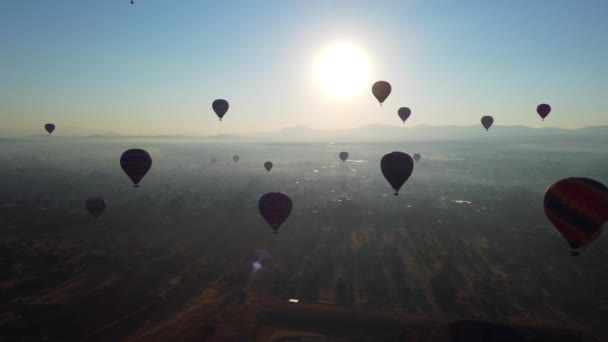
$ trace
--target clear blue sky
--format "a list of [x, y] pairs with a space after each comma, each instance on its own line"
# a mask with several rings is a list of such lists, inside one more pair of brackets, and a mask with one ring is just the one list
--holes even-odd
[[[385, 1], [249, 0], [245, 1], [175, 0], [137, 0], [134, 6], [127, 0], [1, 0], [0, 11], [0, 136], [40, 133], [45, 122], [57, 123], [57, 134], [79, 128], [130, 134], [210, 134], [275, 130], [299, 124], [322, 129], [350, 128], [370, 123], [400, 124], [395, 113], [400, 106], [409, 106], [413, 113], [408, 125], [478, 124], [481, 115], [494, 115], [496, 125], [542, 126], [535, 112], [536, 104], [547, 101], [554, 109], [544, 125], [570, 128], [608, 123], [608, 0], [505, 0]], [[370, 65], [370, 84], [359, 95], [347, 99], [331, 98], [314, 82], [313, 63], [321, 48], [335, 42], [350, 42], [366, 52]], [[373, 81], [383, 79], [392, 83], [394, 91], [381, 109], [369, 91]], [[232, 105], [223, 122], [219, 123], [210, 108], [214, 98], [226, 98]]]

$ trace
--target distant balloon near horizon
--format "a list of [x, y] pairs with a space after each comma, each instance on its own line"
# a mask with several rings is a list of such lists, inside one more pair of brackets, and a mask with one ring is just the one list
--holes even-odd
[[400, 189], [412, 174], [414, 166], [414, 160], [410, 155], [402, 152], [393, 152], [383, 156], [381, 160], [381, 170], [384, 176], [391, 186], [395, 191], [394, 195], [397, 196]]
[[266, 222], [270, 225], [276, 235], [278, 230], [289, 216], [293, 206], [291, 198], [287, 194], [279, 192], [270, 192], [265, 194], [259, 199], [258, 206], [259, 212]]
[[273, 163], [269, 161], [267, 161], [264, 163], [264, 167], [269, 173], [270, 171], [273, 167]]
[[603, 184], [593, 179], [578, 177], [571, 177], [558, 180], [549, 186], [544, 195], [543, 203], [546, 216], [566, 240], [572, 249], [572, 256], [579, 255], [578, 248], [587, 246], [599, 236], [603, 227], [608, 223], [608, 188]]
[[407, 107], [403, 107], [398, 110], [398, 115], [403, 122], [404, 123], [409, 118], [411, 114], [411, 110]]
[[378, 81], [372, 85], [372, 92], [375, 98], [377, 99], [381, 106], [382, 106], [383, 102], [387, 99], [391, 92], [392, 89], [391, 84], [385, 81]]
[[100, 217], [103, 213], [104, 212], [106, 207], [106, 203], [104, 199], [100, 197], [94, 197], [86, 200], [85, 204], [85, 208], [86, 208], [90, 215], [96, 219]]
[[217, 161], [216, 158], [212, 158], [211, 160], [211, 164], [216, 164]]
[[135, 187], [139, 187], [139, 183], [147, 173], [150, 169], [152, 164], [152, 160], [149, 154], [145, 150], [141, 149], [129, 149], [122, 154], [120, 160], [120, 164], [122, 169], [132, 181]]
[[494, 121], [493, 117], [491, 116], [484, 116], [481, 118], [481, 122], [484, 128], [485, 128], [487, 132], [492, 125]]
[[548, 116], [551, 111], [551, 106], [544, 103], [537, 106], [537, 112], [538, 114], [542, 119], [544, 122], [544, 119]]
[[339, 158], [344, 162], [348, 159], [349, 155], [349, 153], [347, 152], [340, 152], [339, 154]]
[[421, 158], [421, 155], [419, 153], [415, 153], [413, 156], [413, 159], [416, 161], [414, 162], [419, 162]]
[[51, 123], [48, 123], [44, 125], [45, 130], [47, 131], [49, 135], [51, 135], [55, 129], [55, 125]]
[[229, 104], [226, 100], [222, 99], [217, 99], [212, 103], [212, 107], [214, 111], [219, 118], [221, 122], [224, 116], [227, 112], [229, 108]]
[[234, 155], [233, 157], [233, 161], [236, 163], [239, 161], [240, 157], [238, 155]]

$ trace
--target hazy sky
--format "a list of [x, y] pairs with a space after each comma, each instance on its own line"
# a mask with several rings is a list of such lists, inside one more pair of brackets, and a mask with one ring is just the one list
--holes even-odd
[[[413, 110], [408, 125], [478, 124], [481, 115], [494, 115], [496, 125], [543, 125], [534, 110], [539, 102], [551, 103], [553, 110], [544, 125], [568, 128], [608, 124], [608, 0], [476, 0], [415, 1], [225, 0], [137, 0], [134, 6], [127, 0], [0, 0], [0, 136], [41, 133], [45, 122], [55, 122], [58, 135], [81, 128], [84, 134], [109, 131], [124, 134], [212, 134], [277, 130], [287, 126], [304, 125], [321, 129], [349, 128], [374, 123], [401, 125], [395, 113], [400, 106], [408, 106]], [[324, 47], [340, 42], [353, 44], [366, 53], [370, 65], [369, 82], [355, 97], [339, 98], [328, 96], [314, 80], [314, 60]], [[394, 90], [382, 108], [371, 95], [371, 83], [381, 79], [391, 82]], [[232, 106], [221, 124], [210, 109], [214, 98], [226, 98]]]

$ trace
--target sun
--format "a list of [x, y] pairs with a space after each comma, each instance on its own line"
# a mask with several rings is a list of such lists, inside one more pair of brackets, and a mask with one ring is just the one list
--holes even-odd
[[365, 53], [354, 45], [339, 43], [326, 48], [317, 57], [315, 63], [315, 72], [316, 80], [321, 87], [327, 94], [337, 97], [349, 97], [355, 95], [360, 92], [367, 83], [368, 79], [368, 61]]

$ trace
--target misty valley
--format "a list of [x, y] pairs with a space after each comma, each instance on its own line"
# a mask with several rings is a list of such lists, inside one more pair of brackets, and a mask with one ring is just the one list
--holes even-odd
[[[0, 269], [0, 328], [7, 341], [25, 335], [34, 340], [200, 340], [221, 336], [230, 340], [280, 340], [299, 330], [337, 336], [393, 340], [414, 326], [408, 341], [432, 340], [443, 322], [470, 319], [548, 327], [567, 340], [571, 330], [608, 338], [604, 318], [608, 312], [608, 239], [601, 237], [577, 258], [570, 257], [568, 246], [542, 213], [542, 194], [553, 181], [570, 175], [603, 178], [608, 167], [607, 151], [581, 139], [564, 151], [555, 148], [561, 139], [525, 142], [522, 138], [492, 142], [471, 140], [352, 144], [340, 143], [281, 143], [208, 140], [192, 138], [64, 137], [31, 137], [0, 140]], [[380, 172], [380, 156], [395, 150], [422, 154], [411, 176], [396, 197]], [[259, 214], [257, 204], [261, 194], [272, 191], [286, 192], [293, 200], [293, 212], [275, 236]], [[152, 169], [135, 189], [117, 164], [121, 152], [132, 147], [146, 148], [153, 160]], [[83, 203], [90, 196], [102, 196], [108, 205], [100, 219], [89, 217]], [[342, 163], [337, 154], [348, 150], [350, 158]], [[275, 165], [269, 172], [263, 166], [269, 159]], [[348, 324], [349, 316], [360, 324]]]

